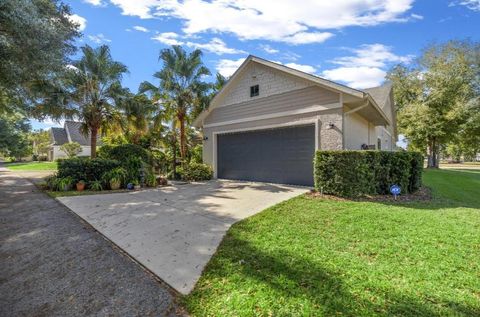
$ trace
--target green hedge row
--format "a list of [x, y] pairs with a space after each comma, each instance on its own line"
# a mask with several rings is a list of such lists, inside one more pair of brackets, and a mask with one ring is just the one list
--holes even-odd
[[400, 151], [396, 152], [376, 151], [317, 151], [314, 160], [314, 177], [316, 190], [329, 194], [346, 197], [356, 197], [369, 194], [389, 194], [389, 189], [391, 185], [395, 184], [400, 185], [403, 193], [412, 193], [419, 189], [421, 185], [421, 181], [423, 165], [423, 157], [420, 153]]
[[121, 165], [119, 161], [115, 160], [99, 158], [92, 159], [88, 158], [71, 158], [71, 159], [58, 160], [58, 174], [57, 174], [59, 178], [71, 177], [75, 183], [81, 180], [88, 182], [97, 180], [101, 180], [103, 175], [107, 172]]

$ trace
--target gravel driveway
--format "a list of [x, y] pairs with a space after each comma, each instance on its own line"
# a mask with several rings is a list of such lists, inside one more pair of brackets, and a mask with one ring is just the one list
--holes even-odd
[[176, 293], [165, 284], [158, 280], [117, 249], [108, 241], [64, 206], [40, 192], [28, 181], [9, 172], [0, 166], [0, 316], [174, 316], [181, 315], [182, 311], [176, 303]]

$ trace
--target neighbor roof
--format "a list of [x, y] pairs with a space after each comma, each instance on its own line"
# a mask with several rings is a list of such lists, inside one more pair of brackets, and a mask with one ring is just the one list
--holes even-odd
[[[385, 121], [390, 124], [390, 121], [383, 111], [385, 103], [379, 103], [379, 99], [375, 98], [366, 90], [361, 90], [349, 87], [345, 85], [341, 84], [301, 71], [273, 62], [251, 55], [250, 54], [238, 69], [237, 69], [224, 86], [211, 101], [209, 108], [201, 112], [198, 117], [194, 121], [194, 126], [200, 126], [202, 122], [215, 107], [222, 93], [225, 92], [232, 83], [234, 78], [251, 62], [256, 62], [264, 65], [307, 80], [325, 88], [332, 89], [351, 96], [362, 99], [367, 99], [374, 102], [371, 103]], [[383, 86], [372, 88], [371, 89], [381, 88], [383, 94]]]
[[[83, 134], [81, 129], [82, 123], [74, 121], [66, 121], [63, 128], [53, 128], [51, 129], [53, 141], [53, 145], [62, 145], [69, 142], [76, 142], [83, 146], [91, 146], [90, 134], [89, 132], [87, 136]], [[99, 136], [97, 138], [97, 145], [103, 145]]]
[[391, 83], [387, 83], [381, 86], [364, 89], [366, 93], [370, 94], [377, 104], [383, 109], [386, 104], [391, 92], [392, 88], [392, 84]]
[[51, 134], [52, 140], [54, 145], [62, 145], [66, 143], [68, 143], [68, 137], [64, 128], [60, 128], [52, 127], [51, 130]]

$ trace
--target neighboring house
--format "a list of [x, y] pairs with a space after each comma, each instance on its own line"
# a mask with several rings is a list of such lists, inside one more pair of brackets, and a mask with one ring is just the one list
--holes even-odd
[[343, 150], [378, 149], [390, 151], [396, 149], [397, 133], [392, 88], [390, 84], [379, 87], [361, 90], [355, 89], [275, 63], [253, 56], [249, 56], [210, 103], [209, 108], [200, 114], [193, 124], [197, 127], [203, 129], [203, 161], [213, 167], [215, 177], [222, 178], [313, 186], [313, 158], [315, 150]]
[[[64, 144], [70, 142], [75, 142], [80, 143], [82, 150], [77, 156], [90, 156], [91, 152], [91, 148], [90, 135], [84, 135], [81, 131], [81, 127], [82, 123], [73, 121], [66, 121], [63, 128], [59, 128], [53, 127], [50, 131], [51, 142], [51, 146], [49, 150], [48, 158], [51, 162], [59, 158], [63, 158], [67, 157], [66, 153], [59, 148]], [[97, 145], [100, 146], [102, 145], [100, 138], [97, 138]]]

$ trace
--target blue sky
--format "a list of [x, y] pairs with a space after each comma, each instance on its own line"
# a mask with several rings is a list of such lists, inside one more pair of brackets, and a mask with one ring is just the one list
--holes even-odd
[[[158, 60], [159, 51], [173, 44], [180, 44], [189, 50], [199, 47], [204, 53], [204, 62], [213, 73], [220, 72], [227, 77], [237, 68], [249, 53], [358, 88], [365, 88], [381, 84], [386, 71], [396, 63], [412, 63], [427, 44], [455, 39], [480, 40], [480, 0], [425, 0], [421, 1], [407, 0], [275, 0], [269, 1], [247, 0], [90, 0], [65, 0], [72, 8], [72, 19], [80, 24], [83, 35], [78, 41], [78, 46], [108, 44], [115, 59], [127, 65], [130, 72], [124, 79], [124, 85], [136, 92], [141, 81], [154, 81], [152, 74], [162, 67]], [[48, 121], [42, 123], [31, 121], [34, 128], [47, 128], [60, 124]]]

